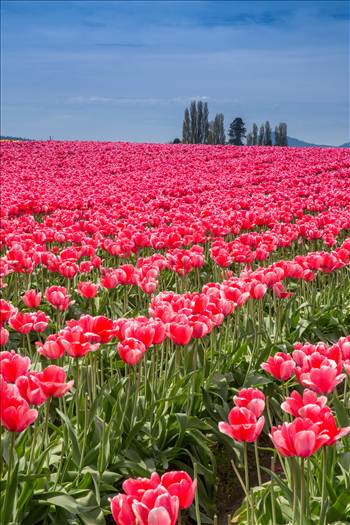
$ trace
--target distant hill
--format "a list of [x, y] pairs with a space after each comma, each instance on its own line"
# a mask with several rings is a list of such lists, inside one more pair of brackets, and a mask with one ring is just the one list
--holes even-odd
[[6, 136], [2, 136], [1, 134], [0, 139], [1, 140], [5, 140], [22, 141], [27, 141], [32, 139], [30, 139], [20, 137]]
[[[332, 146], [328, 145], [311, 143], [298, 139], [293, 137], [287, 136], [288, 144], [288, 146], [293, 147], [316, 147], [331, 148], [335, 147], [348, 148], [350, 147], [350, 142], [347, 142], [339, 146]], [[274, 132], [273, 131], [272, 134], [272, 140], [274, 144], [275, 136]]]

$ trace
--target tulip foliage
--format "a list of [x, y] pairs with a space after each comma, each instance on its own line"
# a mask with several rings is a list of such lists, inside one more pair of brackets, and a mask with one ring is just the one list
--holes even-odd
[[[50, 141], [1, 144], [0, 323], [1, 520], [4, 524], [171, 525], [178, 523], [235, 523], [250, 525], [324, 525], [350, 522], [350, 201], [349, 196], [350, 154], [344, 149], [250, 148], [190, 145], [165, 145]], [[223, 464], [236, 481], [235, 489], [222, 491]], [[223, 512], [222, 492], [230, 492]]]

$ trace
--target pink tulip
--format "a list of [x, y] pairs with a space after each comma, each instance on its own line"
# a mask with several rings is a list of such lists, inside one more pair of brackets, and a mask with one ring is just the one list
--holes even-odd
[[257, 418], [253, 412], [247, 408], [234, 407], [230, 412], [228, 418], [229, 423], [224, 422], [220, 422], [218, 426], [220, 431], [235, 440], [241, 442], [247, 442], [251, 443], [256, 441], [261, 434], [265, 421], [264, 417]]
[[326, 430], [322, 430], [321, 423], [314, 423], [309, 419], [305, 419], [298, 417], [292, 422], [283, 424], [278, 427], [272, 427], [270, 437], [279, 453], [283, 456], [291, 456], [308, 457], [315, 453], [318, 449], [329, 441], [330, 437]]
[[0, 372], [6, 382], [15, 383], [17, 378], [23, 375], [25, 375], [29, 368], [31, 361], [28, 357], [24, 357], [12, 350], [11, 352], [6, 351], [0, 352]]
[[245, 407], [250, 410], [254, 413], [256, 417], [260, 417], [264, 410], [265, 406], [265, 395], [260, 390], [253, 388], [246, 388], [240, 390], [236, 396], [234, 396], [233, 401], [237, 407]]
[[80, 282], [78, 285], [78, 291], [82, 297], [89, 299], [93, 298], [97, 295], [99, 287], [94, 283], [90, 281], [85, 281], [87, 282]]
[[191, 477], [184, 471], [173, 471], [171, 472], [166, 472], [161, 478], [161, 484], [166, 488], [170, 495], [178, 497], [179, 501], [179, 509], [185, 509], [190, 507], [193, 502], [197, 485], [196, 480], [192, 481]]
[[55, 397], [59, 398], [64, 396], [68, 391], [70, 391], [74, 383], [73, 379], [66, 384], [66, 374], [63, 368], [59, 367], [55, 365], [50, 365], [41, 372], [36, 374], [36, 378], [39, 380], [41, 388], [44, 394], [48, 397]]
[[41, 292], [37, 292], [36, 290], [32, 289], [27, 291], [26, 291], [22, 297], [22, 300], [25, 305], [29, 308], [36, 308], [40, 305], [42, 296]]
[[285, 381], [289, 379], [292, 375], [295, 368], [295, 363], [292, 357], [288, 354], [281, 352], [277, 352], [274, 356], [270, 356], [267, 361], [261, 365], [261, 368], [275, 378], [281, 381]]
[[28, 402], [18, 395], [12, 396], [3, 395], [0, 406], [0, 420], [2, 425], [10, 432], [21, 432], [35, 421], [38, 416], [37, 410], [29, 408]]
[[302, 396], [295, 390], [290, 393], [289, 397], [281, 404], [281, 408], [286, 412], [296, 417], [300, 416], [300, 410], [304, 407], [308, 405], [316, 405], [321, 408], [325, 406], [327, 402], [327, 397], [323, 396], [317, 396], [315, 392], [309, 389], [305, 389]]
[[144, 344], [140, 341], [136, 339], [132, 338], [128, 338], [118, 344], [118, 352], [122, 360], [127, 364], [134, 365], [141, 359], [143, 355], [147, 350]]

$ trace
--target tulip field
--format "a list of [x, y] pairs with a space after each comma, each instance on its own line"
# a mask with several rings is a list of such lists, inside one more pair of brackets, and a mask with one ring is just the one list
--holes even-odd
[[83, 142], [1, 142], [0, 371], [1, 407], [1, 525], [171, 525], [178, 524], [303, 525], [350, 524], [350, 155], [347, 149], [173, 145]]

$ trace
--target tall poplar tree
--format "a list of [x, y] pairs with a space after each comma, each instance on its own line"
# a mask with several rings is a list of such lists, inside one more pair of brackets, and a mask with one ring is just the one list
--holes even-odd
[[209, 125], [209, 117], [208, 104], [209, 103], [205, 102], [203, 108], [202, 130], [203, 142], [204, 144], [208, 143]]
[[259, 129], [258, 138], [258, 145], [260, 146], [264, 144], [264, 125], [261, 125]]
[[226, 140], [224, 128], [224, 115], [221, 113], [219, 113], [215, 115], [214, 124], [214, 144], [219, 144], [224, 145]]
[[191, 143], [195, 144], [197, 140], [197, 104], [195, 100], [191, 102], [190, 106], [190, 110], [191, 130]]
[[266, 121], [265, 125], [264, 144], [264, 145], [269, 146], [273, 145], [272, 144], [272, 140], [271, 129], [269, 121]]
[[288, 146], [287, 129], [287, 124], [282, 122], [279, 125], [279, 145], [282, 146]]
[[274, 139], [274, 145], [276, 146], [280, 146], [280, 141], [279, 126], [277, 125], [275, 126]]
[[187, 107], [185, 110], [183, 123], [182, 134], [182, 142], [185, 143], [190, 143], [191, 141], [191, 125], [189, 109]]
[[201, 144], [203, 141], [203, 103], [201, 100], [197, 102], [197, 132], [196, 143]]
[[256, 123], [253, 123], [252, 132], [252, 145], [257, 145], [258, 141], [258, 127]]

